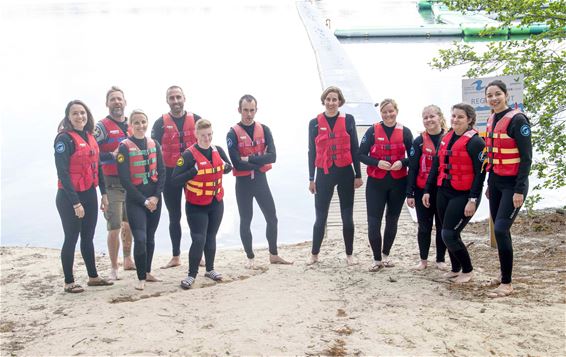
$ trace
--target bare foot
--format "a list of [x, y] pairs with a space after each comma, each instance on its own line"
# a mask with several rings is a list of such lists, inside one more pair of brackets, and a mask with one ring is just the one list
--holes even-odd
[[499, 286], [501, 283], [501, 276], [497, 277], [499, 278], [493, 278], [488, 282], [487, 286], [492, 286], [490, 287]]
[[467, 283], [471, 281], [473, 277], [473, 272], [468, 272], [470, 273], [461, 273], [456, 277], [450, 280], [454, 283], [457, 284], [462, 284]]
[[423, 270], [427, 268], [428, 262], [425, 260], [421, 260], [418, 265], [413, 268], [414, 270], [418, 270], [419, 271]]
[[200, 267], [205, 267], [206, 265], [204, 258], [202, 258], [199, 264]]
[[460, 275], [460, 272], [456, 272], [450, 271], [445, 273], [444, 272], [443, 277], [450, 279], [457, 277]]
[[164, 266], [161, 267], [161, 269], [166, 269], [182, 265], [180, 263], [180, 257], [178, 256], [173, 256], [169, 262]]
[[162, 280], [158, 278], [157, 278], [151, 274], [150, 273], [146, 273], [146, 281], [149, 282], [161, 282]]
[[442, 271], [448, 271], [450, 269], [446, 263], [444, 262], [436, 262], [436, 268]]
[[244, 267], [247, 269], [253, 269], [257, 268], [255, 266], [255, 262], [254, 258], [248, 258], [248, 260], [245, 264]]
[[510, 295], [513, 291], [512, 285], [510, 284], [500, 284], [497, 288], [487, 293], [487, 297], [493, 298], [504, 297]]
[[120, 280], [120, 277], [119, 279], [117, 272], [119, 271], [116, 269], [111, 269], [110, 272], [108, 279], [111, 280]]
[[381, 261], [375, 261], [375, 259], [372, 265], [369, 269], [370, 272], [377, 272], [384, 268], [384, 267]]
[[347, 255], [346, 257], [347, 265], [350, 266], [356, 265], [359, 263], [354, 259], [353, 255]]
[[318, 262], [318, 255], [315, 255], [311, 254], [306, 263], [309, 266], [314, 264]]
[[382, 262], [383, 266], [388, 268], [390, 267], [394, 267], [395, 265], [389, 258], [389, 256], [385, 254], [382, 254]]
[[138, 284], [135, 287], [136, 290], [144, 290], [145, 286], [145, 280], [139, 280]]
[[128, 257], [124, 257], [123, 267], [125, 271], [132, 270], [136, 270], [136, 268], [134, 262], [130, 256], [126, 256]]
[[272, 255], [270, 254], [269, 260], [271, 264], [275, 264], [290, 265], [294, 263], [285, 260], [279, 256], [277, 255]]

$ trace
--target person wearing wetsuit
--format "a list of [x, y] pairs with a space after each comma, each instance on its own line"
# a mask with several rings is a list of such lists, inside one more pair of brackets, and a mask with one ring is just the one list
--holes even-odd
[[436, 267], [444, 271], [449, 269], [445, 262], [446, 247], [442, 239], [440, 220], [436, 208], [436, 186], [431, 187], [430, 196], [430, 207], [424, 207], [422, 203], [422, 198], [428, 175], [431, 169], [433, 159], [437, 152], [440, 140], [447, 130], [446, 123], [442, 112], [438, 106], [434, 105], [428, 105], [423, 109], [422, 116], [425, 129], [413, 142], [409, 157], [409, 172], [407, 188], [407, 205], [412, 208], [416, 209], [418, 225], [417, 240], [419, 248], [420, 261], [415, 268], [417, 270], [423, 270], [427, 268], [428, 264], [428, 256], [431, 243], [431, 235], [434, 222], [436, 222]]
[[331, 200], [336, 186], [338, 191], [347, 264], [351, 265], [355, 264], [353, 256], [354, 227], [353, 216], [354, 190], [362, 186], [362, 182], [359, 159], [357, 155], [358, 143], [355, 120], [352, 115], [339, 112], [339, 108], [346, 102], [341, 90], [337, 87], [331, 86], [324, 90], [321, 96], [321, 102], [325, 107], [325, 111], [309, 122], [309, 147], [308, 154], [309, 176], [309, 191], [315, 195], [315, 222], [313, 228], [313, 239], [311, 255], [306, 264], [311, 265], [317, 262], [324, 235]]
[[222, 220], [224, 209], [223, 197], [225, 192], [222, 185], [223, 175], [231, 172], [232, 166], [226, 154], [222, 148], [212, 145], [212, 131], [211, 124], [208, 120], [202, 119], [196, 123], [197, 143], [187, 149], [178, 160], [172, 176], [172, 185], [185, 186], [186, 214], [192, 240], [189, 252], [189, 267], [188, 276], [181, 281], [181, 288], [186, 289], [191, 288], [198, 273], [199, 265], [204, 252], [206, 264], [206, 271], [205, 276], [215, 281], [222, 281], [222, 275], [214, 270], [216, 247], [216, 236]]
[[500, 263], [500, 277], [492, 281], [492, 285], [499, 285], [487, 295], [493, 297], [502, 297], [511, 294], [513, 290], [512, 286], [513, 250], [510, 229], [522, 206], [528, 192], [528, 181], [532, 160], [531, 128], [528, 118], [519, 110], [509, 108], [507, 104], [508, 100], [507, 88], [504, 82], [497, 80], [488, 84], [485, 90], [486, 99], [493, 111], [487, 124], [485, 168], [489, 175], [486, 195], [489, 199], [490, 213], [494, 223], [494, 231], [496, 239]]
[[248, 259], [245, 267], [252, 270], [255, 266], [251, 228], [251, 222], [253, 215], [253, 201], [254, 197], [266, 220], [266, 237], [268, 241], [270, 255], [269, 260], [271, 264], [292, 264], [278, 256], [277, 241], [277, 218], [275, 204], [267, 180], [266, 172], [271, 169], [272, 165], [276, 160], [276, 151], [272, 134], [268, 127], [254, 120], [257, 109], [257, 100], [252, 95], [246, 94], [239, 101], [238, 111], [241, 116], [241, 121], [232, 127], [227, 134], [227, 146], [231, 161], [234, 166], [232, 172], [236, 178], [235, 190], [240, 220], [240, 237]]
[[430, 197], [433, 186], [437, 185], [437, 208], [442, 228], [442, 238], [449, 252], [452, 270], [444, 275], [453, 282], [460, 284], [469, 282], [473, 276], [473, 267], [469, 253], [461, 238], [461, 233], [475, 212], [480, 202], [485, 175], [482, 171], [483, 155], [485, 143], [473, 127], [476, 120], [476, 114], [474, 109], [470, 104], [461, 103], [452, 106], [451, 129], [442, 139], [437, 154], [433, 160], [432, 166], [425, 187], [422, 201], [424, 206], [428, 208], [431, 206]]
[[95, 252], [93, 242], [98, 213], [96, 187], [99, 186], [101, 197], [100, 210], [106, 211], [108, 203], [104, 179], [99, 161], [99, 148], [92, 134], [94, 127], [93, 117], [88, 107], [80, 99], [69, 102], [65, 110], [65, 116], [59, 125], [58, 132], [54, 142], [54, 154], [58, 180], [58, 189], [56, 197], [56, 206], [61, 219], [64, 232], [64, 241], [61, 253], [61, 259], [65, 280], [64, 291], [70, 293], [79, 293], [84, 291], [81, 285], [76, 283], [73, 274], [73, 268], [76, 244], [80, 234], [81, 240], [81, 252], [89, 278], [87, 285], [92, 286], [99, 286], [112, 285], [113, 283], [99, 277], [97, 272], [95, 260]]
[[160, 145], [152, 139], [145, 136], [148, 125], [148, 116], [140, 109], [133, 111], [128, 119], [134, 135], [121, 142], [116, 160], [118, 164], [119, 177], [122, 185], [126, 191], [126, 202], [128, 219], [134, 240], [134, 256], [139, 283], [134, 288], [142, 291], [145, 287], [145, 282], [154, 282], [161, 281], [151, 274], [152, 261], [155, 244], [155, 233], [159, 223], [161, 211], [161, 199], [165, 178], [165, 170]]
[[183, 190], [182, 186], [173, 185], [171, 177], [177, 162], [182, 153], [196, 142], [195, 131], [195, 124], [201, 117], [185, 110], [184, 107], [186, 100], [183, 90], [178, 86], [170, 86], [166, 92], [166, 101], [170, 108], [170, 112], [162, 115], [153, 125], [151, 136], [153, 140], [157, 141], [162, 147], [164, 163], [166, 168], [165, 185], [163, 192], [163, 198], [169, 214], [169, 232], [172, 245], [172, 258], [162, 269], [174, 267], [180, 265], [180, 252], [182, 232], [181, 228], [182, 206], [181, 202], [182, 198]]
[[[361, 162], [367, 165], [368, 180], [366, 188], [366, 199], [369, 241], [373, 252], [373, 262], [369, 269], [373, 272], [378, 271], [383, 267], [393, 267], [394, 263], [389, 258], [390, 251], [396, 236], [398, 220], [402, 209], [406, 191], [408, 158], [413, 139], [411, 131], [397, 122], [398, 107], [396, 102], [392, 99], [385, 99], [380, 104], [380, 112], [383, 122], [376, 123], [367, 130], [362, 139], [358, 153]], [[381, 224], [386, 205], [387, 207], [385, 228], [382, 245]]]
[[107, 221], [107, 228], [108, 234], [107, 238], [108, 250], [111, 263], [110, 279], [118, 280], [118, 257], [121, 237], [124, 259], [123, 270], [136, 270], [131, 255], [132, 238], [125, 210], [125, 191], [119, 181], [116, 159], [119, 143], [131, 134], [125, 114], [126, 101], [123, 91], [119, 87], [113, 86], [106, 93], [106, 105], [109, 110], [109, 115], [98, 122], [95, 129], [94, 135], [100, 148], [100, 156], [107, 190], [109, 205], [104, 215]]

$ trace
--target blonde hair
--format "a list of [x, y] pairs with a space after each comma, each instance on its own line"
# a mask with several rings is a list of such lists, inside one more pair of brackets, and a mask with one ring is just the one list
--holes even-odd
[[202, 119], [201, 117], [196, 123], [196, 130], [199, 130], [211, 128], [212, 126], [210, 121], [206, 119]]
[[380, 106], [380, 112], [386, 105], [390, 104], [393, 106], [396, 112], [399, 112], [397, 104], [395, 100], [390, 98], [385, 98], [387, 99], [382, 100], [379, 106]]
[[134, 115], [141, 115], [145, 116], [146, 120], [149, 120], [147, 114], [141, 109], [134, 109], [131, 113], [129, 117], [129, 123], [131, 124], [133, 120]]
[[441, 110], [437, 105], [431, 104], [426, 106], [423, 109], [423, 113], [428, 109], [432, 109], [438, 115], [440, 119], [440, 126], [442, 130], [446, 132], [448, 129], [448, 127], [444, 116]]

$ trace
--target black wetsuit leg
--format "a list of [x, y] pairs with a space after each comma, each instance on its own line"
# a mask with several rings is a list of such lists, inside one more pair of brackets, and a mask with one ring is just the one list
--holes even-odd
[[95, 261], [95, 254], [93, 241], [98, 214], [98, 206], [96, 190], [93, 186], [91, 189], [81, 192], [77, 192], [80, 202], [84, 208], [85, 214], [82, 219], [77, 218], [72, 204], [63, 190], [59, 188], [56, 198], [56, 204], [62, 223], [65, 237], [61, 252], [61, 258], [66, 284], [74, 283], [73, 268], [76, 244], [80, 233], [81, 241], [80, 248], [87, 270], [88, 276], [92, 278], [98, 277]]
[[127, 214], [134, 240], [134, 256], [137, 272], [137, 276], [139, 280], [146, 280], [146, 274], [151, 272], [151, 267], [155, 245], [155, 232], [159, 223], [162, 203], [160, 199], [155, 211], [151, 212], [145, 207], [126, 199]]
[[251, 223], [253, 216], [253, 198], [252, 183], [250, 185], [251, 177], [247, 176], [236, 177], [235, 191], [237, 204], [240, 218], [240, 237], [245, 251], [248, 258], [251, 259], [255, 257], [253, 251], [251, 227]]
[[431, 243], [431, 238], [433, 225], [436, 219], [436, 237], [435, 241], [436, 245], [436, 262], [444, 262], [445, 260], [446, 247], [442, 239], [440, 220], [436, 206], [436, 190], [432, 190], [430, 193], [430, 208], [425, 208], [422, 202], [422, 197], [424, 193], [422, 189], [415, 188], [415, 205], [418, 222], [418, 231], [417, 236], [421, 261], [422, 260], [427, 260]]
[[392, 246], [396, 237], [398, 226], [398, 222], [405, 199], [405, 195], [407, 182], [407, 177], [395, 179], [387, 175], [385, 179], [390, 181], [386, 204], [385, 221], [384, 237], [382, 253], [386, 255], [389, 255]]
[[263, 214], [266, 221], [266, 236], [268, 243], [270, 255], [278, 255], [277, 245], [278, 227], [278, 222], [274, 200], [267, 181], [267, 176], [264, 174], [260, 174], [255, 177], [256, 184], [253, 188], [256, 201]]
[[174, 186], [171, 182], [171, 176], [174, 168], [166, 168], [166, 179], [163, 192], [163, 199], [167, 208], [169, 216], [169, 232], [172, 245], [172, 252], [173, 256], [180, 256], [180, 249], [182, 233], [180, 221], [182, 215], [181, 211], [182, 207], [181, 203], [183, 194], [183, 187]]

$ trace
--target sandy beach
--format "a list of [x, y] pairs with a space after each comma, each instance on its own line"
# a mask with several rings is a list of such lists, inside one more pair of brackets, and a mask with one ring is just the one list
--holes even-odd
[[[321, 261], [310, 268], [304, 264], [310, 251], [310, 242], [280, 247], [280, 255], [295, 261], [293, 266], [269, 265], [267, 251], [257, 250], [258, 270], [244, 269], [245, 255], [242, 250], [222, 250], [217, 252], [216, 268], [226, 276], [224, 282], [216, 283], [200, 274], [193, 289], [185, 291], [178, 286], [187, 269], [187, 257], [183, 254], [183, 266], [166, 270], [159, 269], [170, 257], [163, 255], [155, 257], [154, 272], [163, 282], [148, 284], [143, 292], [135, 291], [135, 271], [121, 272], [122, 279], [111, 287], [89, 287], [81, 294], [63, 293], [63, 274], [57, 249], [22, 247], [1, 247], [1, 309], [0, 332], [2, 355], [32, 356], [47, 355], [450, 355], [532, 355], [557, 356], [566, 354], [565, 329], [566, 323], [565, 286], [566, 237], [565, 233], [535, 237], [514, 236], [515, 254], [514, 295], [490, 300], [486, 282], [498, 272], [497, 251], [489, 247], [486, 236], [466, 233], [463, 239], [468, 243], [476, 273], [474, 281], [466, 286], [455, 286], [442, 278], [442, 272], [431, 266], [421, 273], [411, 270], [417, 261], [416, 223], [402, 220], [391, 257], [397, 265], [374, 274], [367, 271], [371, 260], [365, 225], [357, 223], [354, 252], [360, 264], [346, 267], [341, 236], [336, 228], [330, 227], [320, 255]], [[78, 252], [75, 264], [77, 281], [86, 286], [86, 271]], [[108, 257], [98, 255], [97, 264], [102, 276], [109, 270]]]

